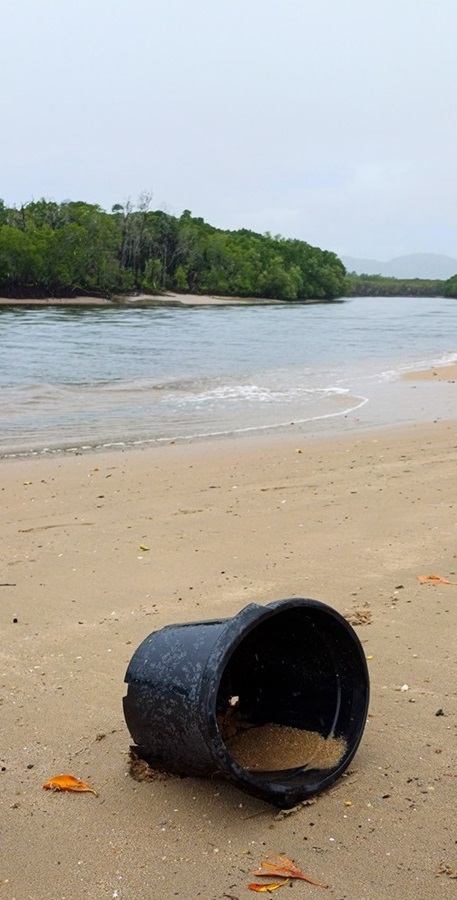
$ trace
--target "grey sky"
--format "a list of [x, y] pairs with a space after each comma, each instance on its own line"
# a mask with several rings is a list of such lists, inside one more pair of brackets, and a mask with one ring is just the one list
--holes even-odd
[[342, 254], [385, 258], [411, 252], [437, 252], [457, 256], [457, 189], [456, 166], [457, 126], [457, 0], [160, 0], [1, 0], [0, 72], [1, 82], [0, 196], [11, 206], [35, 199], [82, 199], [110, 209], [113, 203], [136, 199], [142, 190], [153, 192], [152, 208], [164, 208], [178, 216], [185, 207], [218, 227], [245, 227], [299, 238]]

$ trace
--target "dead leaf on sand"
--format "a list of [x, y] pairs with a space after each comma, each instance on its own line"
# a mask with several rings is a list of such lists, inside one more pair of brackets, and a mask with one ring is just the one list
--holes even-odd
[[282, 887], [290, 883], [290, 878], [283, 881], [265, 884], [255, 883], [250, 883], [248, 886], [249, 889], [256, 892], [266, 892], [270, 893], [277, 889]]
[[252, 870], [252, 874], [263, 877], [278, 876], [288, 880], [293, 879], [302, 880], [310, 884], [326, 889], [328, 885], [320, 883], [312, 879], [303, 873], [297, 865], [291, 860], [282, 856], [274, 856], [262, 862], [260, 868], [256, 870]]
[[438, 585], [445, 585], [447, 584], [452, 585], [456, 585], [457, 581], [452, 581], [445, 577], [436, 574], [432, 574], [428, 575], [421, 575], [417, 576], [419, 583], [426, 583]]
[[62, 774], [49, 779], [43, 786], [44, 789], [56, 791], [83, 792], [88, 792], [93, 793], [96, 797], [99, 794], [85, 782], [79, 780], [72, 775], [68, 774]]

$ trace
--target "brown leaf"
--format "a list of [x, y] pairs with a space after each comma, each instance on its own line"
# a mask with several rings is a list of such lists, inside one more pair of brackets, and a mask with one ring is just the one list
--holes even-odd
[[97, 796], [98, 796], [97, 792], [86, 783], [84, 781], [80, 781], [72, 775], [66, 774], [62, 774], [49, 779], [43, 786], [44, 789], [56, 791], [86, 792], [90, 792]]
[[288, 879], [298, 879], [322, 888], [326, 888], [329, 886], [313, 880], [302, 872], [298, 866], [294, 862], [283, 856], [276, 856], [262, 862], [260, 869], [251, 872], [258, 876], [279, 876]]
[[290, 883], [290, 879], [282, 880], [284, 881], [265, 884], [255, 883], [251, 883], [247, 886], [250, 890], [258, 892], [271, 892], [277, 889]]
[[419, 583], [442, 584], [451, 584], [453, 585], [457, 584], [457, 581], [452, 581], [446, 578], [436, 574], [432, 574], [428, 575], [421, 575], [417, 576]]

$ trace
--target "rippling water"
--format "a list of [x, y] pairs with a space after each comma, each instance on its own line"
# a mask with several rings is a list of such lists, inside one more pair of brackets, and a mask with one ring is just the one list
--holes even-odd
[[98, 307], [5, 307], [0, 309], [0, 456], [165, 441], [292, 427], [302, 432], [413, 421], [438, 414], [444, 416], [455, 415], [455, 386], [421, 384], [419, 392], [412, 383], [397, 379], [403, 371], [457, 361], [457, 301], [437, 298], [357, 298], [335, 303], [273, 305], [124, 308]]

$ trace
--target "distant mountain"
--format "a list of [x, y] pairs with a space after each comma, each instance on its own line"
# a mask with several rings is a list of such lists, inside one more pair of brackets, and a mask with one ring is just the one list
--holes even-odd
[[350, 257], [340, 257], [348, 272], [356, 272], [357, 274], [378, 275], [389, 277], [405, 278], [438, 279], [446, 280], [457, 273], [457, 259], [445, 255], [418, 253], [419, 254], [406, 255], [398, 257], [386, 262], [369, 259], [361, 259]]

